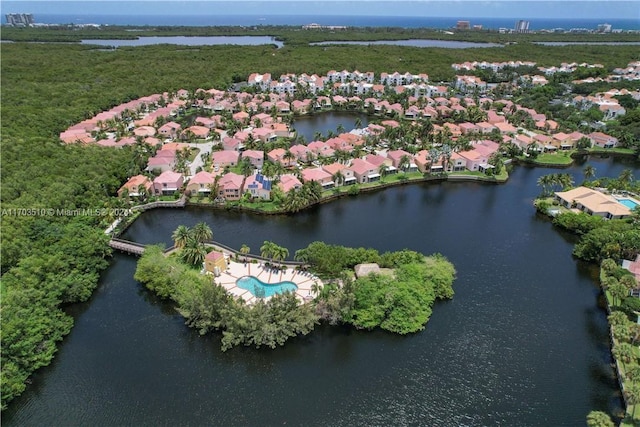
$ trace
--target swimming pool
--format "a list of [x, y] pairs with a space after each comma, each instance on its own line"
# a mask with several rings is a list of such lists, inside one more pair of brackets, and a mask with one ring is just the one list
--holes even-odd
[[618, 202], [632, 210], [638, 206], [640, 205], [635, 201], [631, 199], [617, 199]]
[[269, 297], [275, 294], [280, 294], [289, 291], [296, 291], [298, 288], [294, 282], [287, 281], [269, 284], [270, 283], [265, 283], [253, 276], [245, 276], [238, 279], [236, 283], [238, 287], [247, 290], [257, 297]]

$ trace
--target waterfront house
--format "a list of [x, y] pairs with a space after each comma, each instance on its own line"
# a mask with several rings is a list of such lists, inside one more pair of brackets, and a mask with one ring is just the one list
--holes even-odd
[[261, 174], [255, 174], [255, 175], [248, 177], [245, 181], [244, 187], [246, 192], [248, 192], [251, 196], [253, 198], [265, 200], [269, 200], [272, 188], [272, 181], [268, 179]]
[[591, 140], [594, 146], [597, 146], [603, 148], [615, 148], [618, 144], [618, 139], [614, 137], [604, 133], [600, 132], [594, 132], [588, 135]]
[[427, 150], [422, 150], [414, 155], [413, 160], [417, 167], [419, 171], [423, 173], [430, 172], [430, 158]]
[[165, 171], [153, 180], [153, 189], [155, 195], [171, 195], [180, 190], [183, 184], [184, 180], [183, 175], [179, 173], [171, 171]]
[[552, 139], [551, 144], [557, 148], [561, 150], [569, 150], [573, 148], [575, 144], [573, 139], [572, 139], [571, 135], [561, 132], [552, 135]]
[[285, 174], [280, 177], [280, 181], [278, 184], [278, 186], [282, 192], [286, 194], [288, 192], [292, 190], [297, 190], [301, 188], [302, 184], [296, 176], [292, 174]]
[[[634, 261], [630, 260], [622, 260], [622, 267], [632, 273], [636, 279], [637, 285], [640, 285], [640, 255], [638, 255]], [[638, 293], [640, 290], [637, 286], [634, 293], [635, 296], [639, 296]]]
[[186, 192], [192, 195], [206, 195], [210, 194], [211, 190], [211, 186], [214, 184], [215, 178], [210, 172], [204, 171], [200, 171], [193, 176], [188, 182], [186, 186]]
[[[339, 172], [343, 177], [342, 181], [342, 185], [350, 185], [356, 183], [357, 179], [354, 174], [353, 170], [352, 170], [345, 165], [337, 162], [327, 165], [323, 165], [322, 168], [323, 170], [332, 176], [332, 180], [335, 175]], [[341, 183], [335, 180], [334, 182], [336, 186], [340, 185]]]
[[239, 200], [243, 193], [243, 185], [245, 180], [244, 176], [232, 172], [228, 172], [221, 177], [218, 183], [218, 197], [224, 198], [225, 200], [230, 201]]
[[119, 197], [127, 190], [129, 197], [137, 197], [141, 195], [141, 191], [143, 188], [147, 195], [151, 192], [152, 182], [149, 178], [143, 175], [137, 175], [132, 177], [119, 189], [117, 193]]
[[328, 189], [334, 186], [332, 175], [325, 171], [321, 168], [306, 168], [301, 170], [301, 175], [304, 182], [315, 181], [319, 183], [324, 189]]
[[478, 171], [483, 172], [492, 167], [494, 167], [488, 164], [489, 157], [499, 150], [499, 144], [489, 140], [483, 140], [475, 143], [472, 149], [470, 150], [457, 153], [465, 162], [466, 169], [473, 171]]
[[349, 167], [353, 172], [356, 178], [358, 183], [365, 183], [378, 181], [380, 179], [380, 175], [376, 166], [362, 159], [357, 158], [352, 161]]
[[387, 156], [391, 161], [394, 168], [400, 169], [400, 165], [404, 157], [406, 157], [409, 159], [409, 163], [405, 167], [405, 171], [417, 171], [417, 165], [413, 161], [413, 156], [408, 152], [401, 149], [396, 150], [388, 151]]
[[614, 198], [614, 197], [586, 187], [581, 186], [574, 189], [562, 192], [554, 192], [554, 198], [567, 208], [572, 209], [577, 209], [583, 212], [593, 215], [600, 216], [607, 219], [614, 219], [623, 218], [631, 215], [631, 210]]

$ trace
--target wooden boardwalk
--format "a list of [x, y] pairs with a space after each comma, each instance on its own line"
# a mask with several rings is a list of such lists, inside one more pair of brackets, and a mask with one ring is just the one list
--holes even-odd
[[122, 239], [116, 238], [112, 238], [109, 243], [109, 246], [114, 249], [130, 254], [141, 256], [144, 251], [146, 246], [138, 243]]

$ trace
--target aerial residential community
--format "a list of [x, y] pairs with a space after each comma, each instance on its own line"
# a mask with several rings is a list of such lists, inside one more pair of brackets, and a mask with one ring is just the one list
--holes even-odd
[[327, 2], [187, 1], [177, 2], [82, 2], [30, 2], [3, 1], [1, 73], [2, 130], [1, 389], [2, 422], [8, 426], [39, 425], [431, 425], [632, 426], [640, 424], [640, 71], [638, 12], [629, 2], [372, 1]]
[[[156, 153], [148, 159], [147, 174], [132, 176], [118, 192], [136, 200], [150, 196], [171, 196], [184, 193], [189, 196], [209, 197], [219, 203], [237, 201], [246, 196], [251, 199], [270, 200], [272, 191], [277, 188], [284, 194], [301, 190], [303, 183], [317, 182], [324, 191], [343, 186], [375, 183], [384, 175], [410, 171], [425, 174], [465, 172], [490, 173], [514, 151], [531, 155], [591, 148], [613, 149], [620, 145], [617, 138], [601, 131], [584, 134], [578, 131], [567, 133], [544, 114], [521, 106], [506, 98], [497, 98], [490, 92], [497, 88], [472, 75], [458, 75], [453, 84], [430, 84], [428, 74], [380, 73], [341, 70], [328, 72], [325, 76], [286, 74], [274, 79], [270, 74], [250, 74], [244, 91], [226, 91], [215, 89], [179, 90], [174, 93], [154, 94], [120, 105], [75, 125], [60, 134], [60, 139], [66, 143], [96, 144], [109, 147], [143, 144]], [[367, 126], [309, 142], [300, 141], [291, 125], [293, 117], [326, 113], [332, 111], [366, 112], [377, 120]], [[615, 96], [626, 95], [640, 101], [640, 92], [614, 89], [594, 96], [575, 96], [569, 102], [583, 111], [596, 106], [606, 120], [622, 116], [626, 112]], [[514, 79], [513, 86], [547, 84], [546, 76], [583, 69], [602, 68], [601, 64], [571, 63], [553, 67], [537, 67], [539, 75], [523, 75]], [[451, 65], [454, 70], [488, 69], [497, 72], [505, 69], [536, 68], [534, 62], [512, 61], [500, 63], [475, 62]], [[640, 80], [640, 62], [633, 62], [623, 69], [616, 69], [609, 81], [616, 81], [617, 77], [633, 80]], [[196, 148], [197, 156], [187, 167], [180, 152]], [[189, 125], [175, 122], [188, 112], [197, 112]], [[613, 216], [629, 216], [631, 210], [622, 204]], [[284, 141], [265, 153], [263, 148]], [[404, 135], [399, 145], [396, 135]], [[415, 137], [406, 139], [407, 132]]]

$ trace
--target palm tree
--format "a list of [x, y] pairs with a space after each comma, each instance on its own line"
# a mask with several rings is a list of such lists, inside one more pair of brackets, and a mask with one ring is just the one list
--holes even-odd
[[292, 164], [292, 160], [296, 159], [295, 158], [295, 155], [289, 150], [287, 149], [284, 154], [282, 159], [286, 161], [288, 166], [291, 166]]
[[626, 323], [629, 322], [627, 316], [624, 312], [618, 311], [613, 311], [607, 318], [610, 324], [613, 326]]
[[193, 237], [198, 243], [202, 243], [213, 238], [213, 234], [211, 229], [205, 222], [201, 222], [197, 224], [192, 228]]
[[382, 163], [378, 168], [378, 172], [382, 179], [383, 178], [386, 176], [386, 175], [388, 171], [388, 168], [386, 164]]
[[630, 169], [624, 169], [620, 174], [618, 178], [619, 181], [625, 184], [627, 184], [631, 183], [634, 179], [633, 171]]
[[317, 297], [320, 292], [320, 291], [322, 288], [322, 286], [316, 281], [314, 281], [310, 289], [313, 294]]
[[640, 384], [634, 383], [630, 383], [625, 389], [625, 393], [627, 397], [627, 402], [634, 407], [632, 413], [632, 420], [635, 420], [636, 409], [640, 400]]
[[432, 148], [428, 151], [430, 160], [430, 171], [434, 164], [435, 164], [440, 160], [441, 152], [436, 147]]
[[562, 173], [564, 174], [554, 174], [556, 175], [557, 183], [562, 186], [563, 191], [565, 191], [574, 185], [574, 181], [572, 176], [571, 175], [567, 173]]
[[182, 248], [186, 245], [187, 241], [191, 235], [190, 229], [183, 225], [181, 225], [176, 228], [172, 235], [172, 238], [174, 242], [174, 246], [177, 248]]
[[[613, 285], [609, 287], [609, 292], [610, 292], [613, 299], [613, 301], [614, 305], [620, 305], [623, 299], [627, 296], [628, 296], [629, 292], [626, 287], [622, 284], [618, 282]], [[619, 302], [616, 304], [616, 300]]]
[[143, 202], [147, 199], [148, 193], [148, 192], [145, 186], [141, 184], [137, 187], [138, 196], [138, 200]]
[[194, 238], [190, 237], [181, 251], [180, 254], [181, 259], [186, 263], [196, 266], [201, 264], [204, 260], [207, 253], [204, 245], [199, 242]]
[[614, 427], [614, 424], [609, 415], [601, 411], [592, 411], [588, 414], [586, 422], [588, 427]]
[[596, 172], [595, 168], [591, 165], [587, 165], [583, 170], [583, 172], [585, 180], [588, 180], [594, 177], [595, 177], [595, 172]]
[[338, 170], [332, 175], [332, 179], [337, 187], [343, 184], [345, 178], [342, 172]]
[[551, 174], [547, 174], [542, 176], [538, 178], [537, 183], [537, 185], [542, 187], [542, 196], [548, 196], [550, 187], [552, 184], [552, 178]]
[[612, 352], [617, 359], [622, 361], [624, 366], [629, 363], [633, 360], [635, 356], [634, 347], [629, 343], [623, 342], [618, 344], [614, 346]]
[[282, 281], [283, 268], [282, 263], [289, 255], [289, 251], [286, 247], [278, 246], [276, 244], [275, 250], [275, 254], [274, 259], [280, 261], [281, 264], [280, 269], [280, 281]]
[[250, 176], [253, 172], [253, 166], [250, 159], [248, 158], [243, 158], [241, 162], [241, 173], [246, 177]]
[[406, 174], [406, 169], [409, 167], [410, 163], [410, 157], [407, 155], [402, 155], [400, 159], [398, 165], [398, 169], [400, 169], [404, 171]]
[[243, 244], [239, 250], [240, 253], [244, 255], [244, 262], [248, 264], [248, 273], [250, 276], [250, 262], [248, 262], [248, 260], [246, 256], [250, 252], [250, 248], [248, 245], [244, 244]]
[[273, 256], [275, 246], [276, 246], [274, 242], [268, 241], [264, 241], [262, 246], [260, 248], [260, 253], [263, 258], [266, 258], [271, 260]]

